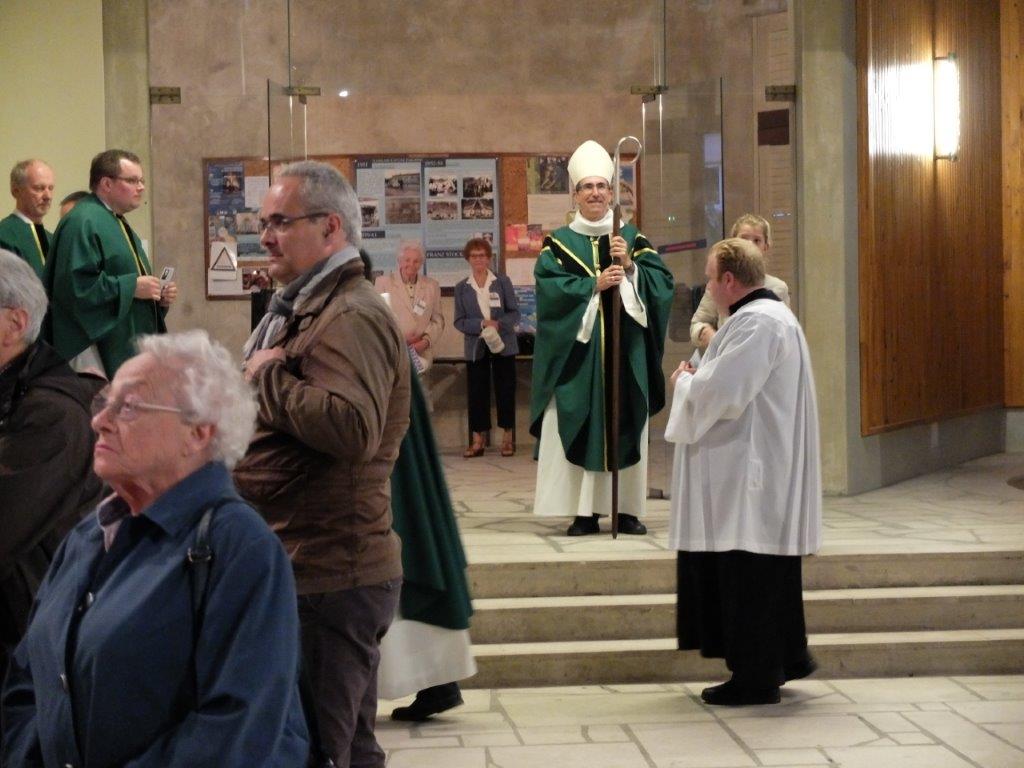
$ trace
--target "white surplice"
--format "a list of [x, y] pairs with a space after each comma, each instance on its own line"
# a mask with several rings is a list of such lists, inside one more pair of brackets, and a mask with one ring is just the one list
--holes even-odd
[[806, 555], [818, 550], [821, 539], [821, 492], [818, 415], [808, 347], [797, 319], [782, 302], [758, 298], [740, 307], [717, 331], [695, 375], [681, 373], [676, 382], [665, 439], [676, 444], [671, 497], [670, 546], [677, 550], [713, 552], [736, 550], [773, 555]]

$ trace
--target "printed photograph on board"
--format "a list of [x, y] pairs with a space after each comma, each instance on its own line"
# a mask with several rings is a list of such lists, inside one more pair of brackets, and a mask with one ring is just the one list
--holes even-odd
[[493, 198], [494, 184], [493, 177], [489, 176], [480, 175], [478, 176], [467, 176], [462, 178], [462, 198]]
[[393, 170], [385, 172], [385, 196], [390, 197], [420, 195], [420, 173], [410, 173], [403, 170]]
[[428, 195], [431, 197], [452, 197], [457, 195], [457, 178], [453, 175], [431, 175], [428, 179]]

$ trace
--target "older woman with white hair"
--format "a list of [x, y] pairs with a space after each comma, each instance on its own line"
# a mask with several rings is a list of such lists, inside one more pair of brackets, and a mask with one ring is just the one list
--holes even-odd
[[255, 402], [230, 354], [200, 330], [176, 335], [142, 337], [138, 355], [125, 363], [93, 403], [94, 470], [115, 492], [66, 537], [40, 590], [26, 637], [16, 650], [3, 694], [3, 764], [59, 766], [305, 766], [310, 747], [298, 691], [299, 631], [292, 569], [278, 539], [253, 509], [237, 495], [228, 470], [243, 455], [255, 425]]

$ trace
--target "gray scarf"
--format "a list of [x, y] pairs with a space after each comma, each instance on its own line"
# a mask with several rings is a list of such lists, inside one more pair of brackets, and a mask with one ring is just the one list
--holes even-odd
[[271, 299], [268, 310], [243, 347], [243, 357], [247, 361], [256, 350], [268, 348], [279, 332], [321, 282], [348, 262], [360, 258], [358, 250], [350, 245], [320, 262], [276, 292]]

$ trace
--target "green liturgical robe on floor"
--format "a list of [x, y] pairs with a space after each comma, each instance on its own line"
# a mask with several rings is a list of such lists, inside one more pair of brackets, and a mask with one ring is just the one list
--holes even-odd
[[43, 234], [47, 242], [41, 242], [37, 233], [31, 225], [15, 213], [11, 214], [0, 221], [0, 247], [18, 255], [33, 267], [39, 277], [43, 279], [46, 257], [47, 243], [52, 241], [53, 235], [44, 229]]
[[433, 433], [425, 399], [417, 377], [413, 375], [409, 428], [403, 440], [391, 478], [393, 525], [402, 541], [403, 584], [400, 601], [400, 613], [403, 618], [450, 629], [468, 629], [472, 606], [465, 572], [467, 565]]
[[54, 234], [44, 280], [51, 300], [52, 323], [50, 329], [54, 346], [68, 361], [95, 345], [108, 377], [112, 377], [120, 365], [134, 354], [133, 341], [137, 335], [165, 332], [164, 317], [167, 311], [155, 301], [134, 299], [137, 276], [153, 274], [139, 237], [93, 194], [81, 200], [59, 224]]
[[[598, 273], [611, 265], [608, 234], [593, 238], [563, 226], [546, 239], [535, 268], [538, 329], [535, 342], [531, 402], [531, 434], [539, 438], [545, 410], [554, 396], [559, 434], [567, 461], [590, 471], [609, 471], [615, 462], [609, 454], [611, 352], [611, 289], [602, 292], [592, 332], [587, 343], [576, 340], [594, 293]], [[621, 232], [637, 268], [629, 278], [649, 320], [646, 329], [624, 310], [620, 310], [621, 347], [620, 390], [619, 469], [635, 465], [640, 459], [640, 439], [649, 417], [661, 410], [665, 402], [665, 385], [661, 364], [669, 311], [673, 295], [673, 278], [653, 247], [633, 225], [625, 225]]]

